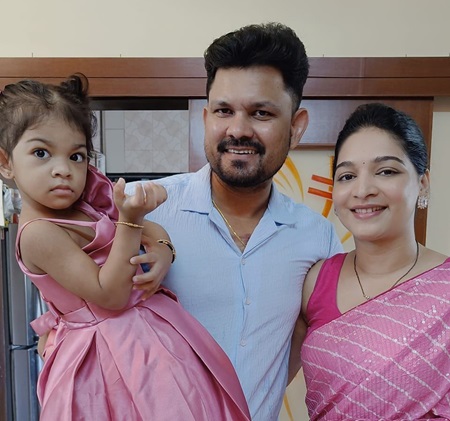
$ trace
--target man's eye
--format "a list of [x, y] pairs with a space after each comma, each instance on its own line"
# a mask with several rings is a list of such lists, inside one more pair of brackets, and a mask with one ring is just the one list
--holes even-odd
[[267, 117], [271, 115], [272, 114], [267, 111], [261, 110], [257, 110], [255, 113], [256, 116], [259, 117], [263, 117], [261, 118]]
[[34, 151], [34, 155], [39, 158], [44, 159], [42, 158], [47, 158], [49, 156], [48, 152], [42, 149], [39, 149]]
[[215, 113], [219, 115], [227, 115], [231, 114], [231, 110], [230, 109], [223, 108], [215, 110]]

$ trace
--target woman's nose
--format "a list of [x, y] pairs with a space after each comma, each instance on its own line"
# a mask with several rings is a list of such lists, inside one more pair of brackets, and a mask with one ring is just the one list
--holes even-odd
[[354, 185], [354, 197], [363, 198], [376, 194], [378, 190], [375, 183], [373, 179], [370, 175], [360, 175], [356, 178], [356, 182]]

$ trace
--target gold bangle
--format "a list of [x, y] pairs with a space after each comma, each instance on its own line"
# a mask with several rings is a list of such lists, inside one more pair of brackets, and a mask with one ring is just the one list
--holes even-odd
[[120, 223], [120, 225], [124, 225], [133, 228], [137, 228], [142, 229], [145, 227], [142, 225], [140, 225], [128, 222], [122, 221], [118, 221], [114, 223], [117, 227]]
[[167, 246], [168, 246], [172, 253], [172, 259], [171, 263], [173, 263], [175, 261], [176, 257], [176, 252], [175, 248], [172, 243], [168, 240], [164, 239], [160, 239], [156, 241], [158, 242], [156, 243], [164, 244]]

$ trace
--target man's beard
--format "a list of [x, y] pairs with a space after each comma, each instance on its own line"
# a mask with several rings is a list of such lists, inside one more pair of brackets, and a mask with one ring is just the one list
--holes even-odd
[[216, 148], [220, 155], [212, 161], [205, 150], [206, 156], [210, 164], [212, 170], [223, 182], [232, 187], [243, 188], [250, 188], [258, 186], [272, 178], [281, 167], [283, 163], [274, 171], [269, 171], [261, 164], [256, 168], [249, 172], [247, 168], [249, 164], [245, 161], [239, 159], [239, 155], [236, 156], [236, 159], [231, 161], [232, 170], [227, 170], [222, 167], [221, 155], [234, 147], [247, 148], [253, 150], [258, 157], [261, 163], [266, 151], [264, 146], [259, 143], [247, 138], [241, 138], [239, 139], [223, 139]]

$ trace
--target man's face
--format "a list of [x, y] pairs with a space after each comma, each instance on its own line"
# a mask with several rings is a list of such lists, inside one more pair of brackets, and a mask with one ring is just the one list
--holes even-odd
[[255, 187], [271, 179], [282, 166], [287, 156], [290, 147], [298, 142], [299, 138], [295, 139], [293, 126], [295, 118], [292, 114], [292, 100], [284, 85], [281, 73], [274, 68], [266, 66], [259, 67], [219, 69], [209, 92], [209, 101], [203, 112], [205, 131], [205, 153], [213, 171], [223, 182], [235, 187]]

